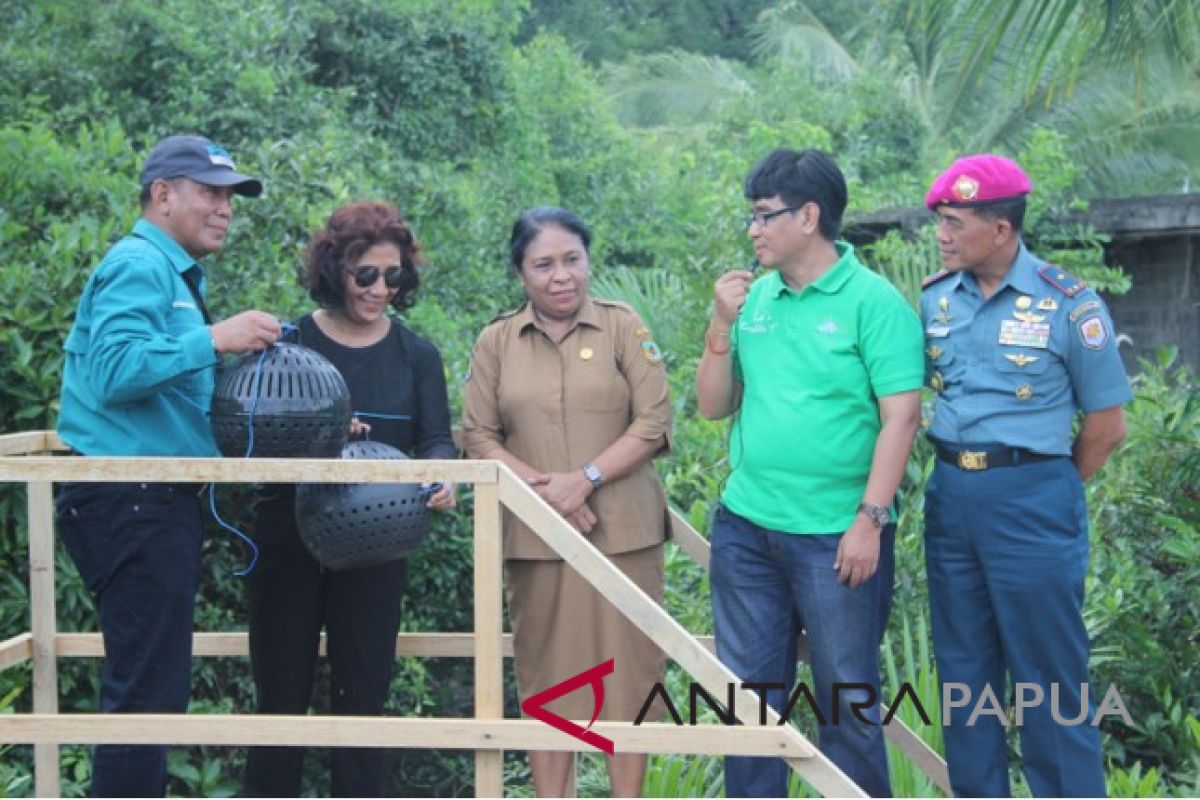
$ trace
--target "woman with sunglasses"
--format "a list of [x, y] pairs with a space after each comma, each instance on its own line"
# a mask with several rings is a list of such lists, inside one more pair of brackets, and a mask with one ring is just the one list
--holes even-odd
[[[419, 281], [420, 246], [396, 207], [378, 202], [354, 202], [337, 209], [309, 243], [302, 282], [320, 309], [297, 320], [298, 342], [326, 357], [339, 369], [348, 386], [355, 417], [352, 429], [398, 448], [415, 458], [457, 458], [450, 431], [450, 415], [442, 361], [435, 346], [386, 312], [412, 307]], [[379, 715], [383, 710], [395, 659], [394, 650], [407, 571], [405, 560], [343, 571], [325, 570], [306, 550], [299, 537], [294, 512], [294, 487], [290, 485], [264, 486], [255, 507], [254, 534], [261, 554], [249, 577], [250, 647], [259, 714], [306, 714], [312, 697], [320, 631], [326, 629], [332, 713], [343, 715]], [[303, 748], [261, 747], [250, 748], [244, 790], [246, 796], [295, 797], [300, 796]], [[386, 749], [332, 748], [332, 796], [386, 796]], [[428, 500], [429, 508], [450, 509], [456, 504], [453, 484], [441, 486]]]

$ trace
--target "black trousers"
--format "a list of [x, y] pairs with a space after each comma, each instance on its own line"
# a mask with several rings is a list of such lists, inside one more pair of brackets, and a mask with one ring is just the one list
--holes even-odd
[[[62, 483], [56, 501], [56, 530], [94, 598], [106, 653], [101, 676], [101, 711], [108, 713], [184, 713], [188, 706], [190, 687], [194, 600], [199, 585], [202, 527], [196, 485], [151, 483]], [[165, 792], [167, 747], [159, 745], [99, 745], [94, 751], [91, 791], [97, 797], [162, 797]]]
[[[327, 637], [327, 655], [331, 669], [331, 709], [337, 715], [369, 716], [382, 714], [395, 662], [395, 638], [399, 629], [401, 598], [407, 578], [407, 561], [400, 560], [377, 566], [343, 571], [327, 571], [304, 549], [289, 509], [287, 514], [263, 513], [255, 518], [254, 533], [261, 555], [249, 577], [251, 662], [257, 691], [257, 713], [305, 715], [312, 699], [320, 632], [324, 626]], [[258, 747], [250, 749], [243, 791], [246, 796], [299, 797], [304, 749], [297, 747]], [[387, 750], [378, 748], [335, 748], [332, 753], [332, 797], [369, 797], [386, 795]]]

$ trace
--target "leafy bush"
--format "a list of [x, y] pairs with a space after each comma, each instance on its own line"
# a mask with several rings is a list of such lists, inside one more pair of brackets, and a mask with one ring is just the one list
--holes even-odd
[[[748, 167], [775, 146], [832, 148], [851, 183], [852, 213], [915, 204], [945, 156], [920, 104], [877, 73], [835, 86], [795, 78], [772, 65], [734, 65], [730, 71], [750, 89], [719, 105], [720, 114], [685, 128], [624, 128], [588, 57], [687, 34], [706, 52], [737, 52], [746, 45], [739, 27], [696, 33], [702, 15], [671, 9], [658, 26], [641, 17], [654, 3], [626, 3], [611, 39], [589, 48], [576, 43], [586, 28], [539, 32], [549, 10], [574, 4], [504, 0], [263, 0], [249, 17], [235, 0], [97, 3], [8, 4], [0, 52], [0, 432], [54, 427], [63, 341], [87, 273], [135, 220], [138, 173], [146, 147], [166, 132], [203, 131], [230, 149], [242, 170], [266, 176], [266, 196], [238, 203], [227, 249], [207, 261], [212, 309], [219, 318], [253, 306], [291, 320], [313, 306], [294, 279], [308, 235], [337, 205], [361, 196], [389, 199], [405, 210], [427, 254], [420, 299], [406, 321], [440, 346], [455, 406], [475, 335], [492, 316], [521, 302], [507, 259], [508, 230], [521, 209], [553, 203], [575, 209], [594, 230], [594, 291], [638, 307], [666, 352], [677, 420], [673, 456], [657, 464], [672, 501], [701, 532], [727, 473], [727, 426], [697, 416], [692, 383], [716, 276], [749, 260], [741, 185]], [[1118, 684], [1136, 722], [1130, 731], [1107, 720], [1105, 738], [1113, 793], [1195, 792], [1200, 730], [1196, 606], [1200, 541], [1200, 439], [1195, 378], [1165, 355], [1144, 367], [1129, 414], [1130, 437], [1089, 490], [1094, 545], [1086, 620], [1095, 639], [1095, 682]], [[1022, 138], [1020, 158], [1035, 180], [1027, 234], [1034, 249], [1098, 285], [1119, 291], [1128, 285], [1122, 273], [1101, 266], [1101, 236], [1053, 221], [1077, 204], [1081, 170], [1065, 133], [1045, 127]], [[429, 545], [412, 560], [404, 617], [405, 630], [469, 630], [472, 626], [470, 493], [458, 513], [439, 516]], [[897, 602], [886, 657], [888, 680], [932, 681], [923, 615], [922, 490], [932, 462], [922, 439], [905, 477], [897, 552]], [[470, 715], [473, 679], [469, 659], [404, 659], [397, 665], [389, 714]], [[29, 628], [24, 491], [11, 483], [0, 488], [0, 639]], [[245, 626], [241, 546], [213, 525], [196, 624], [203, 631]], [[473, 792], [469, 754], [405, 751], [394, 754], [391, 789], [398, 794], [458, 795]], [[236, 793], [245, 750], [193, 747], [172, 754], [170, 791], [182, 794]], [[893, 233], [866, 250], [866, 260], [914, 299], [919, 278], [939, 268], [929, 228], [912, 241]], [[194, 710], [251, 710], [254, 694], [245, 659], [202, 659], [195, 670]], [[710, 632], [707, 576], [672, 546], [667, 549], [667, 608], [692, 631]], [[653, 758], [649, 792], [719, 794], [719, 761]], [[70, 560], [58, 554], [59, 629], [95, 630], [94, 612]], [[61, 662], [61, 707], [79, 712], [96, 709], [98, 661], [80, 659]], [[30, 748], [14, 746], [0, 757], [0, 794], [29, 794]], [[64, 794], [82, 795], [89, 773], [87, 747], [63, 747]], [[0, 671], [0, 696], [17, 711], [29, 710], [28, 668]], [[224, 487], [218, 495], [221, 512], [245, 530], [246, 487]], [[504, 765], [512, 791], [528, 792], [528, 767], [521, 754], [509, 754]], [[319, 792], [328, 770], [316, 750], [306, 770], [305, 787]], [[602, 792], [600, 763], [584, 766], [580, 788]], [[897, 770], [897, 788], [925, 792], [920, 776]], [[581, 25], [600, 24], [594, 12], [580, 12]], [[517, 714], [509, 669], [509, 715]]]

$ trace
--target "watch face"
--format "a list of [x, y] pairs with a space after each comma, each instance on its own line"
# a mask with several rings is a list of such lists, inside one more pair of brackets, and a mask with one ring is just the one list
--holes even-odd
[[586, 478], [597, 488], [602, 484], [602, 477], [598, 468], [593, 465], [589, 464], [582, 468]]
[[860, 507], [860, 511], [866, 516], [878, 525], [882, 527], [890, 522], [890, 512], [886, 507], [872, 506], [864, 503]]

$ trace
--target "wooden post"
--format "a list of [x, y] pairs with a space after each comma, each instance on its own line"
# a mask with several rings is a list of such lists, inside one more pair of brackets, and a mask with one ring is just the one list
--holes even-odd
[[[30, 593], [33, 646], [32, 680], [33, 688], [33, 713], [38, 714], [56, 714], [58, 710], [58, 693], [56, 651], [56, 632], [55, 575], [52, 483], [40, 481], [27, 483], [28, 532], [30, 559]], [[34, 744], [35, 794], [40, 797], [56, 797], [61, 795], [60, 784], [59, 745], [53, 742]]]
[[[503, 566], [499, 491], [495, 483], [475, 483], [474, 530], [475, 708], [476, 719], [483, 720], [503, 718]], [[475, 751], [475, 789], [477, 797], [503, 797], [503, 751]]]

